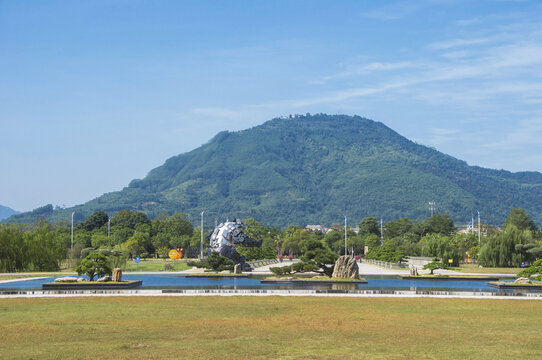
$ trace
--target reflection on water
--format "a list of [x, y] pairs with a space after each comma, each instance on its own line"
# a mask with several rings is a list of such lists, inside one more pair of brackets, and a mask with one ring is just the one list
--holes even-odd
[[[188, 277], [177, 274], [146, 274], [138, 275], [126, 274], [122, 277], [126, 280], [143, 280], [143, 285], [137, 289], [201, 289], [212, 290], [216, 289], [243, 290], [253, 290], [264, 289], [275, 290], [300, 290], [304, 289], [322, 291], [344, 291], [371, 290], [388, 293], [395, 291], [440, 292], [480, 292], [503, 293], [515, 293], [542, 292], [541, 290], [496, 289], [488, 286], [486, 281], [454, 280], [441, 281], [435, 280], [403, 280], [393, 276], [366, 276], [367, 284], [331, 283], [260, 283], [260, 278], [241, 278], [225, 277], [221, 278], [205, 277]], [[0, 283], [0, 292], [41, 290], [41, 285], [46, 282], [52, 282], [55, 278], [45, 278], [47, 279], [18, 281], [6, 283]]]

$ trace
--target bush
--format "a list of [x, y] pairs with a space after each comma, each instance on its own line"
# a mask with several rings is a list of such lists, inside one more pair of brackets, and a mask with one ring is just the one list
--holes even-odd
[[226, 257], [222, 256], [217, 252], [212, 252], [210, 256], [206, 259], [202, 261], [190, 261], [186, 263], [190, 266], [194, 266], [200, 268], [210, 269], [214, 271], [222, 271], [227, 270], [232, 272], [235, 264], [234, 261]]
[[173, 263], [169, 262], [166, 262], [163, 267], [163, 270], [166, 271], [174, 271], [174, 267]]
[[279, 276], [290, 274], [292, 271], [292, 266], [286, 266], [282, 267], [272, 267], [271, 266], [270, 271]]
[[541, 274], [542, 268], [542, 259], [538, 259], [532, 266], [523, 270], [518, 273], [517, 276], [522, 277], [528, 277], [532, 276], [536, 274], [540, 274], [541, 275], [537, 276], [536, 280], [542, 280], [542, 272]]

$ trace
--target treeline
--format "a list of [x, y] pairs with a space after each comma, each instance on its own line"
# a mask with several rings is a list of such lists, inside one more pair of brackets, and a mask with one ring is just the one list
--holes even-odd
[[31, 227], [21, 224], [0, 224], [0, 272], [41, 271], [56, 271], [60, 269], [60, 264], [62, 260], [66, 259], [70, 242], [70, 228], [64, 223], [60, 223], [51, 225], [44, 221], [38, 221]]
[[[197, 257], [200, 251], [201, 227], [193, 227], [185, 213], [161, 214], [150, 220], [144, 212], [121, 210], [111, 218], [104, 212], [97, 211], [75, 226], [73, 249], [70, 245], [70, 224], [65, 221], [49, 224], [43, 218], [31, 226], [20, 224], [0, 224], [0, 271], [8, 272], [25, 271], [57, 271], [63, 260], [72, 260], [72, 268], [84, 256], [97, 251], [108, 256], [117, 264], [122, 264], [128, 259], [136, 256], [166, 258], [170, 249], [182, 248], [184, 257]], [[359, 233], [347, 227], [346, 250], [348, 254], [363, 256], [365, 247], [369, 248], [366, 258], [398, 263], [408, 256], [437, 257], [448, 263], [450, 258], [455, 267], [469, 258], [483, 266], [498, 267], [515, 267], [523, 263], [530, 265], [542, 256], [542, 233], [524, 209], [513, 209], [501, 229], [482, 224], [480, 242], [477, 233], [458, 233], [453, 221], [448, 214], [436, 214], [423, 221], [414, 221], [406, 217], [386, 222], [382, 233], [376, 217], [365, 218], [359, 224]], [[242, 221], [248, 226], [246, 232], [251, 238], [264, 240], [260, 248], [237, 248], [249, 260], [289, 257], [301, 257], [306, 244], [316, 241], [337, 255], [345, 254], [345, 228], [335, 223], [327, 234], [294, 226], [282, 230], [266, 226], [251, 218]], [[204, 229], [205, 235], [212, 229]], [[205, 254], [208, 244], [204, 243]]]

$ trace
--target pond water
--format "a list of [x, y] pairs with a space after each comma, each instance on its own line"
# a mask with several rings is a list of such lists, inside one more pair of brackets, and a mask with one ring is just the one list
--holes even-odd
[[[123, 274], [123, 280], [142, 280], [144, 284], [136, 289], [150, 290], [203, 289], [213, 289], [254, 290], [259, 289], [278, 290], [295, 290], [299, 289], [322, 290], [375, 290], [385, 292], [389, 292], [406, 290], [436, 292], [442, 291], [459, 292], [526, 293], [542, 292], [541, 290], [530, 290], [498, 289], [488, 286], [486, 280], [448, 280], [444, 281], [434, 280], [403, 280], [394, 276], [377, 275], [373, 276], [365, 276], [368, 284], [346, 284], [342, 283], [332, 284], [306, 284], [260, 283], [260, 277], [244, 278], [218, 277], [189, 277], [179, 274]], [[25, 291], [41, 290], [42, 283], [53, 282], [56, 277], [50, 277], [37, 280], [22, 280], [4, 283], [0, 283], [0, 292]]]

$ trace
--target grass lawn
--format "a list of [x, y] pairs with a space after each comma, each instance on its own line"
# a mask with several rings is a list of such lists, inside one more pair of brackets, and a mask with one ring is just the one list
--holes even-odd
[[175, 269], [171, 271], [181, 271], [186, 270], [190, 268], [185, 261], [173, 261], [161, 259], [148, 259], [150, 260], [141, 259], [140, 263], [136, 264], [133, 260], [131, 261], [127, 261], [126, 265], [121, 269], [124, 271], [133, 271], [156, 272], [163, 271], [165, 263], [173, 264], [174, 268]]
[[461, 264], [460, 267], [454, 267], [449, 269], [451, 270], [468, 273], [487, 274], [495, 273], [496, 274], [508, 274], [515, 275], [524, 268], [504, 268], [480, 267], [476, 264]]
[[71, 359], [353, 359], [539, 359], [541, 354], [540, 327], [542, 320], [542, 301], [529, 300], [366, 298], [280, 297], [89, 297], [73, 298], [0, 299], [0, 352], [2, 358]]

